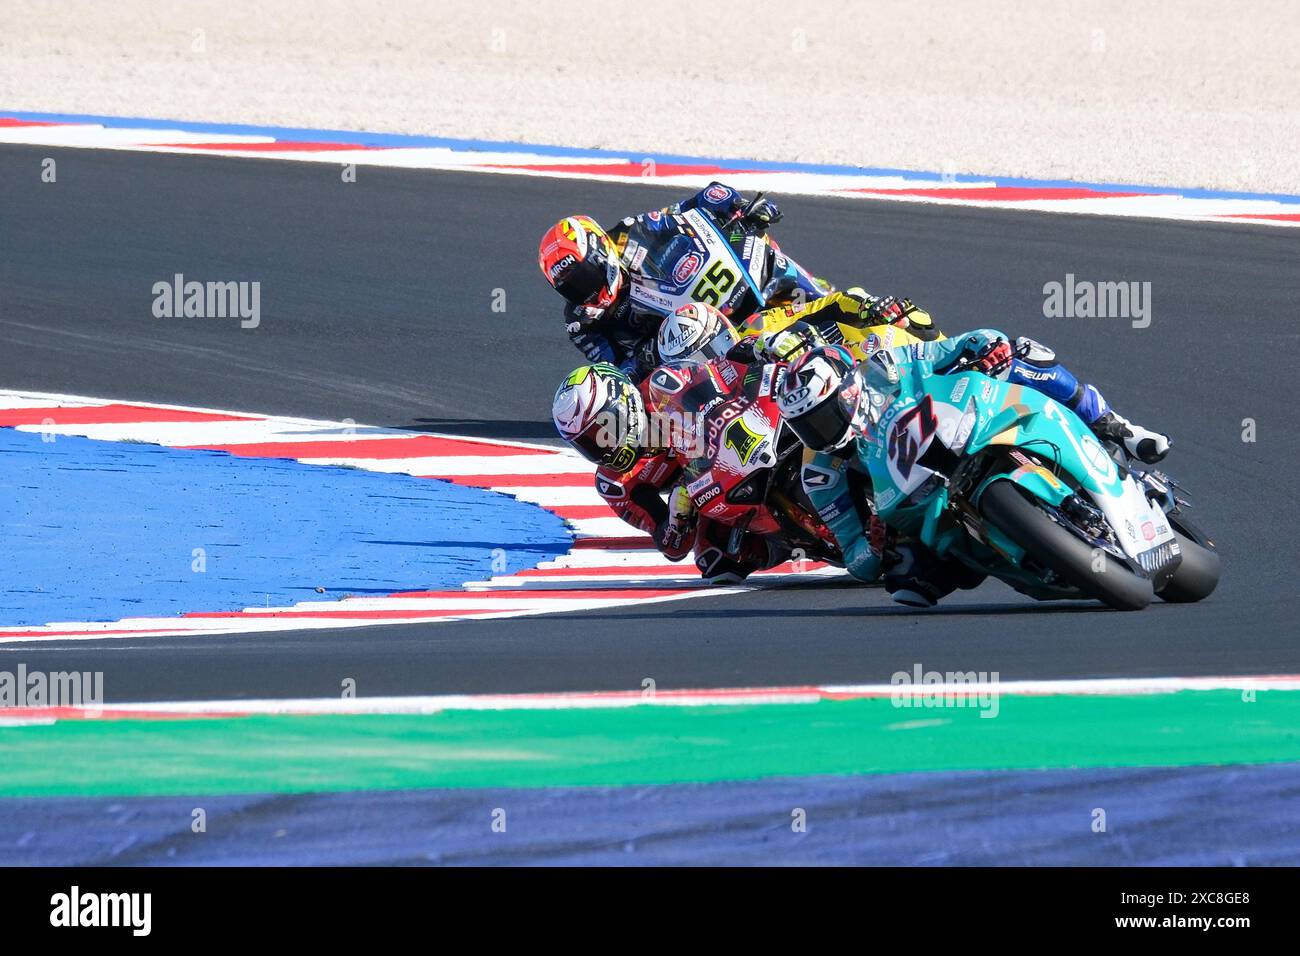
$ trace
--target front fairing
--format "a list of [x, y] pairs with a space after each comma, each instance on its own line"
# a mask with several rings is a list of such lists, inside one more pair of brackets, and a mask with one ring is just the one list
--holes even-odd
[[652, 230], [642, 223], [631, 228], [622, 257], [631, 271], [630, 296], [636, 307], [666, 316], [685, 305], [696, 302], [714, 306], [727, 316], [745, 317], [768, 306], [769, 297], [814, 299], [826, 294], [803, 268], [776, 250], [768, 236], [734, 225], [722, 229], [704, 210], [694, 209], [670, 215], [667, 223], [660, 223]]
[[741, 525], [756, 533], [773, 533], [781, 527], [767, 508], [766, 499], [772, 467], [776, 466], [782, 425], [779, 412], [772, 397], [778, 367], [773, 365], [748, 366], [742, 381], [719, 401], [711, 402], [702, 413], [703, 454], [690, 459], [687, 464], [688, 492], [701, 515], [731, 525]]
[[[785, 302], [806, 302], [824, 297], [828, 290], [817, 282], [815, 278], [796, 261], [782, 252], [775, 241], [764, 237], [746, 238], [743, 248], [743, 256], [756, 282], [761, 289], [764, 306], [781, 304]], [[752, 241], [753, 253], [749, 250]]]
[[980, 496], [993, 480], [1011, 480], [1052, 508], [1075, 495], [1082, 496], [1102, 511], [1122, 551], [1140, 567], [1145, 567], [1167, 550], [1177, 553], [1172, 531], [1159, 509], [1153, 506], [1137, 482], [1120, 474], [1115, 462], [1077, 415], [1046, 395], [1024, 386], [999, 381], [975, 372], [936, 376], [929, 362], [922, 360], [900, 361], [900, 392], [879, 425], [880, 438], [864, 451], [875, 490], [878, 513], [901, 530], [920, 534], [932, 548], [943, 541], [939, 526], [949, 490], [947, 476], [925, 465], [945, 456], [930, 454], [929, 443], [938, 442], [963, 459], [997, 446], [1029, 453], [1018, 467], [990, 475], [968, 494], [969, 506], [977, 512]]

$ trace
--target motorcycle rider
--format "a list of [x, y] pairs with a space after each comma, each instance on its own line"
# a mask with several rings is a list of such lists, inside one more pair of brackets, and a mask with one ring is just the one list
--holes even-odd
[[684, 466], [700, 440], [682, 414], [667, 412], [682, 395], [725, 396], [743, 383], [748, 364], [727, 357], [739, 341], [734, 327], [711, 305], [691, 304], [678, 311], [692, 322], [690, 346], [679, 348], [676, 361], [660, 368], [637, 386], [625, 371], [605, 362], [584, 366], [571, 373], [557, 391], [553, 404], [553, 420], [560, 435], [598, 468], [594, 479], [597, 491], [620, 518], [651, 536], [656, 546], [670, 561], [680, 561], [694, 549], [695, 565], [709, 584], [737, 583], [755, 571], [774, 566], [789, 556], [779, 541], [748, 533], [732, 548], [732, 528], [698, 515], [683, 480]]
[[[880, 440], [870, 427], [872, 417], [852, 357], [843, 347], [829, 346], [810, 351], [793, 362], [779, 386], [777, 400], [785, 420], [807, 448], [801, 477], [804, 490], [840, 545], [848, 571], [861, 580], [872, 582], [884, 572], [884, 586], [897, 602], [916, 607], [930, 607], [953, 590], [976, 587], [984, 577], [954, 559], [941, 558], [916, 541], [900, 541], [873, 512], [871, 480], [865, 466], [866, 443]], [[1072, 409], [1100, 439], [1119, 442], [1134, 457], [1149, 464], [1162, 460], [1171, 445], [1168, 437], [1130, 422], [1114, 411], [1094, 385], [1080, 382], [1045, 346], [1023, 336], [1012, 342], [997, 330], [979, 329], [948, 340], [875, 353], [867, 362], [888, 365], [896, 355], [930, 362], [938, 374], [960, 367], [1036, 389]]]
[[[674, 216], [697, 208], [722, 224], [734, 220], [750, 205], [738, 191], [716, 180], [690, 198], [663, 209], [625, 218], [607, 233], [593, 218], [581, 214], [564, 218], [544, 234], [539, 245], [539, 267], [551, 286], [565, 298], [564, 321], [571, 340], [590, 362], [614, 364], [638, 381], [658, 364], [653, 354], [653, 339], [665, 314], [633, 300], [631, 274], [640, 274], [680, 231]], [[747, 209], [740, 223], [758, 235], [780, 220], [781, 212], [771, 200], [763, 198]]]
[[866, 332], [863, 348], [883, 347], [889, 339], [889, 327], [906, 331], [917, 340], [930, 341], [942, 338], [943, 334], [929, 313], [917, 307], [910, 299], [892, 296], [874, 297], [859, 286], [843, 291], [834, 291], [802, 305], [783, 305], [758, 312], [742, 323], [740, 329], [742, 344], [749, 343], [757, 355], [766, 348], [768, 358], [774, 361], [790, 361], [794, 356], [773, 345], [773, 340], [780, 341], [779, 332], [802, 323], [815, 329], [826, 344], [840, 344], [844, 338], [842, 327], [849, 326]]
[[[800, 309], [772, 308], [775, 330], [760, 335], [763, 323], [747, 323], [744, 336], [714, 307], [696, 302], [682, 307], [662, 322], [654, 342], [655, 352], [666, 364], [636, 386], [624, 371], [605, 364], [583, 366], [570, 375], [555, 395], [552, 417], [561, 436], [599, 468], [594, 479], [598, 491], [617, 515], [652, 537], [659, 550], [672, 561], [681, 560], [694, 546], [697, 567], [711, 584], [738, 581], [754, 571], [773, 566], [789, 556], [778, 542], [746, 534], [735, 554], [728, 556], [730, 531], [716, 522], [699, 520], [683, 481], [684, 447], [698, 444], [700, 437], [673, 428], [687, 417], [661, 414], [682, 395], [708, 393], [710, 399], [742, 382], [750, 365], [789, 361], [811, 348], [827, 344], [819, 329], [841, 322], [864, 322], [881, 336], [890, 325], [924, 335], [940, 335], [928, 314], [892, 297], [875, 299], [860, 290], [831, 294]], [[628, 422], [624, 430], [601, 428], [601, 422]], [[664, 426], [651, 434], [651, 415]], [[713, 374], [704, 368], [712, 362]]]

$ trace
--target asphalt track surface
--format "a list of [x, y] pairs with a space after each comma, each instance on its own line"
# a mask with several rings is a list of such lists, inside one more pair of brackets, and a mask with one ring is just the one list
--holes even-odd
[[[335, 696], [345, 676], [364, 694], [635, 689], [649, 676], [662, 688], [881, 681], [920, 662], [926, 669], [999, 671], [1002, 680], [1063, 677], [1293, 673], [1300, 671], [1297, 631], [1297, 308], [1300, 297], [1300, 241], [1292, 231], [1262, 227], [1056, 215], [836, 199], [785, 197], [778, 236], [788, 253], [839, 284], [909, 294], [932, 311], [949, 332], [988, 324], [1047, 342], [1130, 416], [1171, 433], [1177, 446], [1167, 465], [1193, 495], [1199, 519], [1219, 540], [1226, 571], [1219, 590], [1205, 603], [1121, 614], [1088, 604], [1035, 605], [994, 581], [923, 613], [894, 607], [880, 590], [834, 585], [532, 618], [235, 636], [0, 646], [0, 659], [41, 669], [103, 670], [109, 700]], [[540, 178], [362, 168], [352, 184], [331, 164], [0, 146], [0, 380], [6, 387], [334, 419], [499, 438], [549, 440], [549, 399], [558, 380], [581, 360], [562, 334], [556, 300], [534, 265], [537, 236], [559, 216], [581, 210], [605, 220], [672, 200], [680, 191]], [[155, 319], [151, 286], [179, 272], [189, 279], [262, 281], [262, 325], [245, 331], [234, 319]], [[1138, 330], [1123, 319], [1046, 319], [1042, 286], [1069, 274], [1095, 281], [1151, 281], [1153, 322]], [[57, 183], [41, 183], [41, 159], [57, 159]], [[1256, 421], [1257, 441], [1241, 440], [1246, 418]], [[497, 289], [506, 290], [506, 312], [491, 310]]]

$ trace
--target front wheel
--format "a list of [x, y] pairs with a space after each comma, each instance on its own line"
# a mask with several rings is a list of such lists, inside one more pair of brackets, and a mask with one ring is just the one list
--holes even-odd
[[[1153, 590], [1151, 581], [1136, 574], [1104, 551], [1098, 552], [1086, 542], [1052, 519], [1046, 511], [1032, 500], [1011, 480], [998, 480], [989, 485], [980, 498], [980, 510], [989, 521], [1024, 550], [1034, 563], [1052, 570], [1066, 582], [1117, 610], [1141, 610], [1153, 602]], [[1100, 567], [1094, 567], [1097, 555], [1101, 558]]]
[[1210, 595], [1216, 589], [1220, 576], [1220, 561], [1216, 552], [1188, 538], [1175, 527], [1175, 531], [1182, 554], [1181, 562], [1169, 580], [1158, 593], [1161, 599], [1170, 603], [1189, 603], [1199, 601]]

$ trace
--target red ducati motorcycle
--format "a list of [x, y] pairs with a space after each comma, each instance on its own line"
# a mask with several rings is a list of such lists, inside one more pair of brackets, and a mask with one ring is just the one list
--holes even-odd
[[655, 422], [671, 433], [667, 442], [684, 457], [688, 493], [701, 516], [731, 528], [730, 551], [736, 554], [745, 533], [775, 536], [797, 557], [842, 566], [843, 559], [834, 538], [803, 492], [800, 476], [804, 447], [785, 425], [773, 396], [786, 367], [779, 364], [746, 364], [724, 359], [708, 363], [686, 362], [660, 366], [649, 378]]

